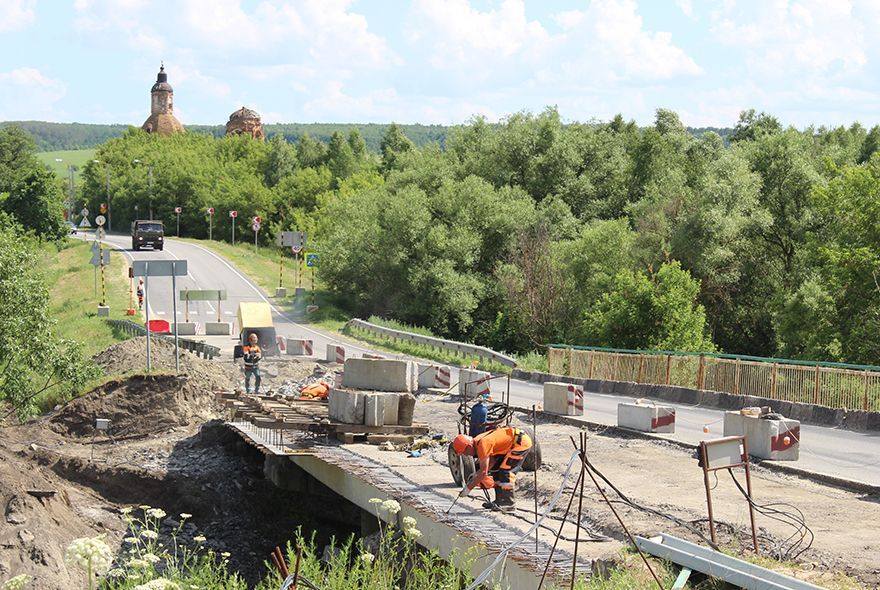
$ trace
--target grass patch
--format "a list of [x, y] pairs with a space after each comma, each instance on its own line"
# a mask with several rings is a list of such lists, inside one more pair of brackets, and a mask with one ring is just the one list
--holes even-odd
[[[36, 156], [43, 162], [61, 179], [67, 179], [67, 174], [68, 166], [73, 165], [80, 169], [93, 159], [95, 155], [95, 148], [90, 149], [70, 150], [65, 150], [37, 153]], [[58, 159], [62, 159], [59, 163]]]

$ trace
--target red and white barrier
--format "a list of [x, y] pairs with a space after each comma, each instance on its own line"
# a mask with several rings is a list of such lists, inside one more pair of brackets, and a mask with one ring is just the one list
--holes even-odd
[[276, 341], [278, 349], [280, 353], [286, 353], [286, 341], [284, 337], [280, 336], [276, 336]]
[[469, 398], [490, 394], [490, 386], [491, 374], [488, 372], [469, 369], [461, 369], [459, 372], [459, 392]]
[[543, 407], [545, 411], [556, 414], [564, 415], [584, 416], [584, 395], [583, 388], [578, 385], [560, 382], [546, 382], [544, 385]]
[[581, 386], [569, 384], [567, 390], [568, 411], [569, 415], [577, 415], [581, 416], [584, 415], [584, 392]]
[[345, 360], [345, 350], [343, 346], [336, 343], [331, 343], [326, 345], [326, 356], [325, 358], [327, 362], [333, 362], [341, 364], [344, 364]]
[[449, 366], [440, 365], [435, 367], [434, 382], [434, 387], [436, 388], [449, 389], [451, 382], [451, 370]]
[[288, 355], [303, 356], [313, 356], [313, 345], [312, 340], [286, 338], [286, 352]]
[[618, 426], [649, 433], [675, 433], [675, 411], [674, 407], [643, 403], [619, 403], [618, 408]]
[[750, 454], [763, 459], [776, 460], [795, 461], [799, 460], [799, 453], [801, 434], [799, 421], [787, 418], [775, 419], [766, 419], [758, 416], [744, 415], [738, 411], [725, 412], [723, 430], [724, 436], [746, 436]]

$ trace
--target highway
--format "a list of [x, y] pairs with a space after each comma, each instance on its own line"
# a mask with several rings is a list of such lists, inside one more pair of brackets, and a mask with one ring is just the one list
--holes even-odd
[[[177, 289], [225, 289], [228, 297], [218, 312], [223, 321], [234, 322], [238, 303], [242, 301], [266, 301], [273, 307], [276, 332], [281, 336], [313, 339], [315, 355], [322, 358], [327, 342], [341, 342], [339, 335], [331, 335], [295, 322], [238, 269], [221, 257], [198, 245], [167, 238], [164, 251], [130, 251], [131, 239], [127, 236], [109, 235], [105, 241], [123, 251], [128, 260], [165, 260], [184, 259], [188, 261], [188, 276], [178, 278]], [[799, 461], [786, 463], [799, 468], [880, 486], [880, 432], [863, 433], [825, 427], [801, 425], [802, 442]], [[676, 409], [676, 433], [665, 437], [692, 443], [721, 436], [723, 412], [715, 409], [676, 404], [672, 404]], [[619, 402], [632, 401], [632, 398], [587, 392], [585, 403], [585, 418], [592, 422], [610, 425], [616, 424], [616, 407]], [[171, 279], [163, 277], [150, 279], [148, 298], [153, 318], [172, 320], [172, 298]], [[515, 405], [529, 406], [541, 403], [543, 392], [542, 386], [518, 380], [510, 380], [511, 402]], [[192, 301], [189, 305], [189, 320], [195, 322], [218, 321], [217, 303]], [[507, 378], [492, 381], [493, 398], [499, 399], [507, 386]], [[371, 349], [345, 340], [346, 352], [357, 356]], [[178, 316], [183, 322], [186, 312], [178, 301]], [[231, 336], [221, 348], [228, 352], [233, 342]], [[457, 381], [457, 372], [453, 370], [453, 382]], [[119, 264], [119, 253], [112, 264]], [[708, 427], [710, 433], [704, 434], [704, 426]], [[221, 344], [210, 338], [212, 344]]]

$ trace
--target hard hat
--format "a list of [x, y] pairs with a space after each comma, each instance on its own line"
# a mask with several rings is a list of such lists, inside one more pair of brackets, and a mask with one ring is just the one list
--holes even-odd
[[256, 333], [251, 333], [248, 338], [250, 342], [254, 342], [258, 341], [258, 337]]
[[458, 434], [453, 440], [452, 445], [454, 450], [458, 455], [462, 455], [468, 447], [473, 445], [473, 438], [467, 435], [463, 434]]

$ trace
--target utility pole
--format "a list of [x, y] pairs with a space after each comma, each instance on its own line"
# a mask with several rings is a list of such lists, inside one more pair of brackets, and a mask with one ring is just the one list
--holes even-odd
[[111, 203], [110, 180], [110, 167], [105, 162], [106, 174], [106, 182], [107, 204], [107, 220], [108, 232], [112, 231], [111, 214]]
[[152, 221], [153, 217], [153, 208], [152, 210], [153, 202], [152, 192], [153, 190], [153, 167], [151, 164], [148, 168], [148, 175], [149, 197], [149, 217]]

